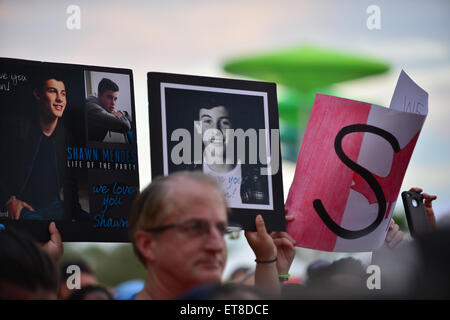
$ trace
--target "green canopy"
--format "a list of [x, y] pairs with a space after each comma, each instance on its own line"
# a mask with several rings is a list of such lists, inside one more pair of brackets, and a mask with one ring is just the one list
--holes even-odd
[[282, 143], [282, 152], [284, 160], [296, 161], [301, 138], [305, 129], [314, 100], [317, 93], [336, 95], [330, 86], [339, 82], [356, 79], [367, 76], [383, 73], [389, 70], [389, 65], [384, 62], [357, 55], [308, 46], [302, 46], [283, 50], [232, 59], [225, 63], [224, 70], [230, 73], [237, 74], [265, 81], [276, 82], [278, 86], [278, 104], [280, 124], [280, 136]]
[[389, 65], [385, 62], [364, 57], [359, 55], [340, 52], [309, 46], [303, 46], [294, 48], [232, 59], [225, 63], [224, 70], [230, 73], [242, 75], [261, 80], [275, 82], [302, 91], [310, 91], [317, 88], [327, 87], [332, 84], [344, 81], [356, 79], [371, 75], [383, 73], [389, 70]]
[[318, 88], [314, 91], [302, 92], [301, 91], [284, 87], [277, 87], [279, 116], [285, 123], [296, 126], [305, 127], [317, 93], [332, 95], [336, 92], [330, 88]]

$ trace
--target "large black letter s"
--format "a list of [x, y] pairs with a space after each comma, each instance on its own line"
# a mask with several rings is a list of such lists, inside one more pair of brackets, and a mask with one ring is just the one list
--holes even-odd
[[313, 200], [313, 205], [317, 213], [327, 227], [339, 237], [347, 239], [354, 239], [362, 237], [368, 234], [377, 228], [382, 221], [386, 208], [386, 201], [385, 196], [381, 187], [371, 172], [354, 162], [346, 156], [342, 149], [342, 140], [347, 134], [359, 132], [369, 132], [380, 136], [387, 140], [391, 145], [395, 152], [400, 152], [400, 147], [398, 141], [392, 134], [380, 128], [365, 124], [357, 124], [343, 127], [336, 136], [334, 145], [336, 153], [343, 163], [348, 167], [357, 173], [367, 182], [374, 193], [378, 202], [378, 214], [376, 220], [370, 225], [363, 229], [354, 231], [343, 228], [333, 221], [324, 207], [322, 201], [318, 199]]

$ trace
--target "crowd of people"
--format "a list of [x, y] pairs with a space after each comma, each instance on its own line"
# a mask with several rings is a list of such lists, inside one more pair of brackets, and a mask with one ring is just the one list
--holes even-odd
[[[256, 231], [245, 231], [245, 237], [255, 256], [255, 268], [237, 270], [228, 282], [222, 283], [223, 274], [227, 259], [227, 248], [224, 236], [229, 232], [227, 219], [228, 211], [227, 202], [220, 187], [214, 178], [199, 172], [179, 172], [168, 176], [156, 178], [136, 198], [131, 212], [129, 234], [136, 255], [146, 270], [145, 282], [139, 291], [130, 293], [129, 300], [182, 299], [292, 299], [325, 298], [436, 298], [449, 297], [449, 277], [447, 273], [450, 263], [448, 246], [450, 233], [449, 226], [436, 224], [432, 204], [436, 196], [428, 195], [418, 188], [411, 189], [422, 194], [428, 219], [434, 231], [411, 241], [405, 241], [398, 225], [392, 220], [382, 249], [373, 253], [372, 264], [379, 266], [381, 273], [381, 290], [369, 290], [367, 283], [368, 275], [362, 262], [352, 258], [346, 258], [331, 262], [318, 260], [308, 267], [306, 280], [301, 283], [290, 283], [289, 271], [295, 256], [295, 240], [285, 232], [268, 232], [261, 214], [255, 217]], [[100, 285], [92, 269], [81, 261], [70, 261], [60, 265], [63, 249], [61, 237], [54, 223], [49, 224], [50, 241], [40, 245], [29, 237], [10, 228], [0, 232], [0, 299], [37, 299], [110, 300], [116, 298], [115, 293]], [[80, 289], [71, 289], [67, 287], [68, 277], [65, 271], [69, 265], [76, 265], [81, 269]], [[286, 213], [286, 223], [292, 222], [294, 218]]]

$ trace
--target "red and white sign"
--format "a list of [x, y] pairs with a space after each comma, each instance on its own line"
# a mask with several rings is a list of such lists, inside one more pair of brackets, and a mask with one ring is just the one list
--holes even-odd
[[286, 204], [289, 214], [295, 216], [295, 220], [287, 225], [287, 231], [296, 241], [296, 246], [327, 251], [355, 252], [360, 251], [372, 251], [383, 244], [407, 167], [428, 111], [428, 95], [409, 78], [406, 73], [402, 72], [389, 109], [381, 106], [320, 94], [316, 97], [300, 150], [294, 179], [290, 189]]

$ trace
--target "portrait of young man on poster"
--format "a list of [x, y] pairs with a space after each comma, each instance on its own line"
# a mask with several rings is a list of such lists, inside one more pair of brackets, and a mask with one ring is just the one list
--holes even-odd
[[6, 212], [5, 217], [11, 220], [43, 220], [50, 221], [79, 219], [82, 215], [82, 210], [78, 200], [78, 190], [77, 181], [71, 170], [66, 168], [65, 151], [67, 145], [75, 142], [79, 134], [73, 131], [67, 120], [68, 108], [74, 108], [74, 101], [69, 101], [71, 76], [55, 68], [54, 70], [40, 69], [30, 72], [26, 75], [27, 81], [22, 87], [17, 86], [8, 97], [3, 96], [2, 103], [4, 107], [13, 100], [18, 104], [12, 104], [13, 108], [3, 108], [1, 146], [3, 156], [2, 160], [0, 186], [2, 211]]
[[89, 71], [85, 71], [86, 83], [86, 90], [87, 94], [85, 107], [86, 111], [88, 138], [89, 141], [133, 144], [132, 122], [131, 99], [129, 81], [128, 75]]

